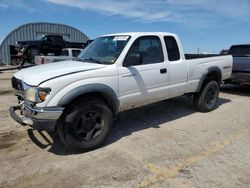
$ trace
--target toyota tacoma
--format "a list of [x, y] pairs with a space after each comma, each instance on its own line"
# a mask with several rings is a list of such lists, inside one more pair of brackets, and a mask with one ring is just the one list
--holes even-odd
[[135, 33], [122, 33], [105, 35], [97, 38], [84, 49], [75, 61], [65, 61], [49, 64], [41, 65], [24, 69], [16, 73], [12, 79], [12, 84], [19, 102], [19, 105], [11, 106], [9, 110], [13, 119], [23, 125], [29, 125], [37, 130], [56, 131], [65, 145], [75, 150], [82, 151], [88, 150], [96, 147], [103, 143], [112, 129], [113, 119], [118, 113], [128, 109], [139, 107], [147, 104], [183, 95], [193, 95], [194, 104], [197, 109], [202, 112], [208, 112], [213, 110], [218, 106], [219, 86], [223, 80], [230, 78], [232, 70], [232, 55], [220, 55], [200, 55], [184, 54], [180, 41], [177, 35], [171, 33], [159, 32], [137, 32]]

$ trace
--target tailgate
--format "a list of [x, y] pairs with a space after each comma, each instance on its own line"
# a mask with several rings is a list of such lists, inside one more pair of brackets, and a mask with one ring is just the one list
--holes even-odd
[[237, 72], [250, 73], [250, 56], [243, 56], [239, 57], [233, 57], [233, 72]]

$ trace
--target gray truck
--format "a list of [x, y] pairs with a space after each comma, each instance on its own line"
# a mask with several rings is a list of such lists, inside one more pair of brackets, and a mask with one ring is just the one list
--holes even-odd
[[229, 49], [228, 54], [233, 56], [233, 64], [232, 75], [230, 79], [225, 80], [225, 83], [233, 84], [238, 85], [242, 85], [240, 86], [246, 85], [250, 85], [250, 44], [245, 44], [243, 45], [234, 45]]

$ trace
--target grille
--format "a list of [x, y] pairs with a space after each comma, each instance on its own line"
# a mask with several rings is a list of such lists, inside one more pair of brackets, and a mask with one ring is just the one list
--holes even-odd
[[18, 79], [14, 77], [12, 77], [12, 86], [15, 90], [19, 90], [23, 91], [23, 86], [21, 80]]

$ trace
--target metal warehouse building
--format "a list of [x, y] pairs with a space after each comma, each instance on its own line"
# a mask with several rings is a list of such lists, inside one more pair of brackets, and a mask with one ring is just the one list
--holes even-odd
[[10, 55], [10, 45], [15, 45], [17, 41], [28, 40], [34, 40], [39, 36], [46, 34], [56, 34], [61, 35], [65, 38], [64, 39], [70, 42], [87, 42], [88, 38], [87, 36], [77, 29], [67, 25], [52, 23], [30, 23], [19, 26], [11, 32], [5, 37], [0, 45], [0, 63], [9, 64], [11, 60]]

